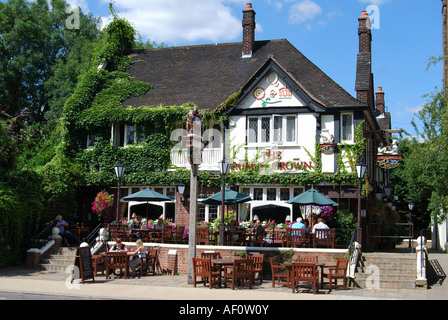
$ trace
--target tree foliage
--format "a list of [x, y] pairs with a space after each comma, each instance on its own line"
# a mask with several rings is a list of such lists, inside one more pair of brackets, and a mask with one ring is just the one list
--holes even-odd
[[404, 156], [401, 166], [393, 171], [392, 178], [395, 183], [395, 191], [396, 195], [405, 195], [405, 200], [408, 202], [412, 201], [417, 204], [416, 210], [422, 213], [428, 212], [436, 224], [445, 220], [448, 209], [448, 185], [446, 182], [448, 178], [448, 129], [447, 98], [440, 92], [428, 96], [428, 101], [416, 115], [423, 124], [422, 131], [415, 126], [416, 136], [408, 135], [401, 140], [400, 146], [401, 152]]
[[10, 0], [6, 3], [0, 2], [0, 104], [2, 109], [12, 116], [24, 110], [28, 110], [34, 122], [44, 120], [44, 114], [51, 109], [55, 117], [60, 113], [65, 99], [70, 95], [80, 73], [85, 70], [91, 59], [92, 44], [97, 40], [99, 33], [99, 19], [79, 12], [80, 28], [68, 29], [66, 25], [69, 14], [69, 6], [65, 0], [36, 0], [31, 2], [23, 0]]

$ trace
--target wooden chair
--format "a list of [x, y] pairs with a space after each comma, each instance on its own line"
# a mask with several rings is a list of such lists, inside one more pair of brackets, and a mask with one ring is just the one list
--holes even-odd
[[[261, 284], [263, 281], [263, 270], [264, 256], [263, 254], [249, 253], [250, 254], [246, 254], [246, 259], [251, 259], [253, 262], [253, 280], [255, 283], [255, 280], [260, 280]], [[254, 276], [256, 275], [257, 277]]]
[[236, 246], [240, 246], [245, 244], [246, 242], [246, 233], [245, 228], [236, 227], [234, 230], [227, 230], [223, 233], [225, 238], [224, 243], [227, 245]]
[[[217, 285], [221, 286], [221, 272], [217, 272], [212, 269], [211, 259], [203, 258], [193, 258], [193, 270], [194, 274], [193, 276], [194, 286], [195, 288], [197, 283], [204, 283], [204, 287], [208, 281], [210, 289], [212, 289], [213, 285]], [[202, 280], [198, 281], [196, 277], [201, 277]]]
[[[289, 286], [290, 282], [289, 272], [285, 268], [280, 265], [278, 261], [278, 257], [271, 257], [270, 259], [272, 278], [272, 287], [274, 288], [276, 284]], [[281, 279], [286, 279], [286, 282], [285, 280]]]
[[287, 246], [290, 247], [304, 247], [306, 243], [306, 230], [304, 229], [298, 229], [288, 228], [287, 231]]
[[314, 234], [313, 237], [313, 247], [317, 248], [318, 247], [336, 248], [335, 247], [335, 229], [316, 229]]
[[146, 229], [143, 229], [139, 230], [140, 235], [143, 242], [148, 242], [150, 238], [150, 230]]
[[[221, 254], [218, 252], [213, 252], [207, 251], [201, 253], [201, 258], [212, 259], [222, 259]], [[221, 273], [222, 271], [222, 267], [220, 266], [212, 265], [212, 267], [213, 271]]]
[[198, 226], [196, 230], [196, 238], [197, 244], [209, 245], [210, 243], [210, 235], [209, 228], [206, 226]]
[[128, 272], [129, 266], [128, 268], [129, 258], [126, 252], [106, 252], [105, 266], [106, 270], [106, 279], [108, 279], [110, 270], [113, 270], [120, 269], [120, 274], [122, 274], [122, 269], [126, 270], [125, 271], [125, 278], [126, 280], [128, 276]]
[[220, 253], [218, 252], [214, 252], [206, 251], [201, 253], [201, 258], [214, 259], [220, 259], [222, 258]]
[[104, 256], [100, 255], [92, 255], [91, 257], [94, 270], [94, 275], [96, 276], [99, 269], [101, 269], [101, 273], [104, 274], [105, 265], [104, 260]]
[[318, 262], [318, 256], [310, 255], [299, 255], [298, 257], [298, 261], [301, 262]]
[[238, 259], [233, 262], [233, 266], [224, 266], [224, 286], [227, 287], [227, 279], [231, 279], [232, 291], [235, 287], [235, 283], [241, 284], [243, 285], [248, 284], [250, 289], [252, 288], [253, 278], [253, 261], [250, 259]]
[[175, 243], [182, 243], [184, 242], [183, 235], [185, 230], [185, 226], [176, 226], [175, 237]]
[[173, 231], [172, 233], [173, 226], [165, 225], [162, 234], [162, 243], [172, 243], [173, 241]]
[[[323, 277], [327, 279], [329, 283], [329, 292], [331, 292], [333, 288], [342, 287], [345, 291], [347, 287], [347, 276], [346, 278], [348, 263], [348, 259], [339, 258], [338, 257], [337, 262], [335, 267], [328, 267], [328, 272], [323, 271], [322, 276], [322, 283], [323, 281]], [[338, 286], [336, 282], [340, 279], [344, 280], [343, 281], [343, 285]], [[334, 285], [332, 284], [333, 280], [335, 281]]]
[[150, 273], [150, 269], [155, 277], [156, 273], [156, 266], [158, 259], [158, 250], [156, 249], [149, 249], [145, 258], [141, 258], [140, 265], [140, 275], [143, 276], [143, 274], [147, 274]]
[[114, 241], [118, 238], [118, 234], [119, 226], [116, 224], [109, 224], [109, 233], [110, 239]]
[[266, 235], [266, 234], [265, 230], [261, 227], [259, 228], [257, 228], [252, 236], [252, 245], [255, 246], [259, 246], [263, 247], [264, 243], [264, 239]]
[[271, 238], [273, 242], [273, 246], [279, 246], [283, 247], [287, 246], [287, 237], [286, 230], [282, 229], [273, 229], [271, 233]]
[[163, 232], [152, 229], [154, 230], [150, 230], [150, 236], [149, 241], [151, 242], [158, 243], [162, 242], [162, 233]]
[[318, 273], [316, 265], [314, 263], [304, 262], [293, 262], [292, 265], [292, 292], [295, 293], [297, 288], [301, 282], [308, 282], [312, 284], [313, 294], [316, 294], [318, 291]]

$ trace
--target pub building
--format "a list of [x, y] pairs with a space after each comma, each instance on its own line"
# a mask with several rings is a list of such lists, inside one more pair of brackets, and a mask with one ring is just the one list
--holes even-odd
[[[150, 83], [153, 87], [143, 97], [132, 97], [123, 102], [123, 106], [165, 106], [180, 105], [190, 102], [200, 109], [214, 110], [238, 92], [238, 100], [220, 113], [227, 120], [214, 123], [204, 130], [203, 139], [209, 141], [202, 152], [202, 162], [199, 167], [199, 171], [208, 171], [220, 176], [219, 163], [223, 158], [223, 133], [226, 132], [226, 158], [230, 163], [230, 171], [253, 170], [259, 168], [261, 175], [283, 174], [288, 175], [299, 175], [316, 170], [316, 154], [320, 153], [321, 173], [331, 176], [342, 169], [353, 172], [345, 146], [355, 146], [358, 126], [362, 126], [361, 137], [367, 139], [364, 160], [367, 165], [367, 179], [370, 193], [388, 182], [388, 171], [378, 167], [375, 162], [376, 150], [380, 144], [389, 145], [390, 114], [385, 111], [384, 93], [381, 88], [375, 91], [373, 82], [370, 19], [365, 10], [358, 19], [359, 49], [355, 86], [356, 98], [347, 92], [307, 58], [286, 39], [255, 41], [255, 12], [250, 3], [243, 11], [243, 42], [139, 50], [132, 53], [132, 59], [139, 62], [132, 65], [127, 72], [136, 80]], [[301, 215], [301, 208], [285, 201], [313, 187], [340, 204], [339, 210], [350, 211], [356, 215], [358, 192], [356, 183], [339, 184], [322, 182], [317, 185], [246, 184], [242, 185], [228, 185], [231, 189], [251, 196], [252, 201], [228, 207], [236, 212], [238, 221], [252, 220], [257, 216], [260, 220], [293, 221]], [[187, 186], [183, 195], [179, 194], [176, 185], [123, 185], [121, 196], [129, 195], [148, 187], [171, 198], [173, 202], [120, 202], [120, 216], [128, 218], [135, 212], [144, 212], [145, 206], [150, 205], [153, 219], [162, 216], [180, 225], [189, 225], [189, 182], [184, 180]], [[221, 206], [207, 205], [198, 202], [197, 220], [210, 222], [221, 216]], [[174, 167], [189, 170], [190, 165], [184, 143], [171, 150], [171, 162]], [[199, 200], [221, 191], [221, 187], [200, 187]], [[127, 123], [122, 130], [111, 130], [114, 144], [134, 126]], [[366, 209], [366, 200], [363, 195], [362, 209]], [[125, 142], [119, 147], [127, 147]], [[113, 191], [117, 186], [109, 186]]]

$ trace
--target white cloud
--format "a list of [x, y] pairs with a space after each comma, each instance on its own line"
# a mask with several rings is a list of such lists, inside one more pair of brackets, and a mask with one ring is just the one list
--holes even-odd
[[87, 0], [67, 0], [66, 2], [73, 8], [80, 7], [83, 13], [88, 13], [90, 12], [88, 6]]
[[378, 6], [390, 1], [391, 0], [358, 0], [359, 2], [368, 4], [372, 5], [376, 5]]
[[305, 0], [301, 2], [296, 4], [295, 4], [290, 8], [289, 15], [290, 22], [296, 24], [300, 24], [306, 21], [311, 20], [322, 13], [322, 8], [314, 2], [310, 0]]
[[400, 109], [395, 111], [395, 115], [398, 117], [409, 114], [415, 114], [422, 110], [424, 106], [425, 105], [422, 105], [411, 107], [407, 105], [403, 105], [405, 104], [401, 102], [398, 102], [397, 107]]
[[[229, 3], [236, 3], [241, 4], [241, 11], [245, 8], [246, 0], [209, 0], [205, 1], [189, 0], [115, 0], [114, 7], [118, 14], [132, 22], [144, 39], [148, 39], [159, 43], [163, 42], [176, 45], [183, 42], [209, 41], [214, 42], [219, 42], [234, 41], [240, 38], [242, 31], [241, 22], [242, 16], [233, 16]], [[103, 0], [105, 4], [111, 0]]]

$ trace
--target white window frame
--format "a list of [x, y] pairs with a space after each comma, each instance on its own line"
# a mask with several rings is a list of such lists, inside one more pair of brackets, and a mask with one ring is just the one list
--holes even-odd
[[[253, 116], [247, 116], [247, 145], [253, 145], [262, 146], [279, 145], [294, 146], [298, 144], [298, 119], [297, 115], [293, 114], [282, 115], [276, 114], [271, 115]], [[270, 118], [269, 141], [262, 142], [262, 118]], [[287, 141], [287, 134], [288, 118], [294, 117], [294, 125], [295, 129], [293, 141]], [[256, 141], [254, 142], [250, 140], [250, 128], [249, 124], [251, 119], [257, 119], [257, 132]], [[281, 118], [281, 129], [280, 140], [276, 136], [276, 131], [275, 126], [276, 122], [276, 118]]]
[[[204, 220], [198, 219], [200, 218], [200, 214], [198, 214], [197, 221], [198, 222], [203, 221], [207, 223], [209, 222], [213, 222], [213, 221], [221, 216], [220, 213], [220, 206], [218, 205], [200, 204], [198, 208], [199, 213], [202, 208], [204, 211]], [[211, 218], [211, 215], [210, 211], [211, 207], [215, 207], [216, 209], [216, 213], [217, 217], [215, 218]]]
[[[350, 112], [345, 112], [347, 113], [341, 113], [340, 120], [341, 123], [340, 128], [341, 142], [344, 143], [348, 143], [353, 144], [355, 139], [354, 134], [355, 136], [354, 123], [354, 114]], [[347, 115], [351, 117], [351, 139], [344, 139], [344, 116], [348, 116]]]

